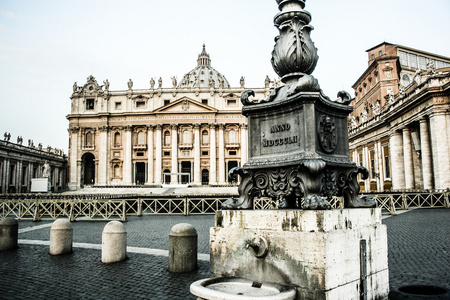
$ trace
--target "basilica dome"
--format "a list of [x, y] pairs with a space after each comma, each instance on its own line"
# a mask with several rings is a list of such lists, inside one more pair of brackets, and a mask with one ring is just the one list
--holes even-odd
[[205, 49], [205, 45], [203, 45], [203, 49], [198, 58], [197, 63], [197, 67], [192, 70], [184, 75], [181, 81], [178, 86], [180, 88], [211, 88], [213, 87], [217, 89], [224, 88], [229, 88], [230, 85], [225, 76], [219, 73], [218, 71], [211, 67], [211, 60], [208, 54]]

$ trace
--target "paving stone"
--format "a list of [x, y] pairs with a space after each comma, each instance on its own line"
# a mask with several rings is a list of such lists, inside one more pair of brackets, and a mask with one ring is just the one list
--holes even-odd
[[[101, 251], [93, 249], [75, 248], [73, 253], [59, 256], [48, 255], [49, 246], [19, 244], [19, 249], [0, 252], [0, 299], [145, 299], [196, 300], [189, 292], [189, 285], [196, 280], [209, 277], [209, 262], [198, 261], [199, 269], [193, 272], [182, 274], [175, 274], [168, 272], [168, 257], [143, 254], [128, 253], [128, 260], [110, 264], [101, 264]], [[450, 209], [419, 209], [385, 219], [383, 223], [387, 225], [388, 231], [390, 289], [409, 284], [419, 284], [436, 285], [449, 287], [450, 243], [449, 235], [450, 221]], [[204, 215], [182, 216], [176, 215], [149, 215], [141, 217], [131, 216], [124, 224], [127, 231], [128, 246], [169, 250], [169, 230], [177, 223], [190, 223], [197, 229], [199, 243], [198, 248], [200, 253], [209, 254], [209, 228], [214, 226], [214, 215]], [[107, 222], [99, 221], [78, 221], [73, 223], [74, 242], [83, 243], [101, 244], [101, 234]], [[50, 226], [18, 234], [20, 239], [50, 240]], [[35, 222], [24, 220], [19, 220], [19, 229], [46, 224], [50, 225], [52, 221]]]

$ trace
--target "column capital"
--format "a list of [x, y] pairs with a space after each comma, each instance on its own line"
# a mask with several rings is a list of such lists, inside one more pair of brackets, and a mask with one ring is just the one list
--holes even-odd
[[105, 125], [101, 126], [99, 126], [98, 129], [100, 132], [108, 132], [110, 128], [109, 126]]
[[429, 120], [428, 116], [422, 116], [419, 120], [420, 123], [424, 123], [428, 122], [428, 118]]
[[215, 129], [217, 125], [218, 124], [212, 123], [210, 124], [209, 125], [210, 129]]
[[248, 125], [246, 123], [242, 123], [239, 125], [241, 129], [248, 129]]
[[80, 127], [75, 126], [73, 127], [69, 127], [69, 132], [72, 133], [76, 133], [80, 131]]
[[171, 129], [173, 130], [177, 130], [178, 126], [177, 124], [171, 124]]
[[194, 129], [199, 130], [201, 125], [200, 123], [197, 123], [193, 124]]
[[132, 126], [130, 125], [126, 125], [125, 127], [124, 125], [124, 130], [127, 131], [132, 131]]
[[161, 130], [162, 128], [162, 124], [156, 124], [156, 130]]
[[225, 124], [224, 123], [220, 123], [218, 124], [219, 130], [223, 130], [225, 126]]
[[153, 131], [155, 127], [155, 125], [151, 124], [146, 126], [149, 131]]

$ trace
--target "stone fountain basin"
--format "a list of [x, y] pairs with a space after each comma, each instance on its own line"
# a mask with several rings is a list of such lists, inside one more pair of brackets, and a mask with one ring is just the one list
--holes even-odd
[[211, 278], [199, 280], [191, 284], [190, 288], [190, 292], [201, 299], [210, 300], [239, 300], [243, 299], [276, 300], [288, 300], [295, 299], [296, 293], [295, 288], [274, 283], [253, 281], [248, 279], [228, 277], [221, 277], [219, 278]]

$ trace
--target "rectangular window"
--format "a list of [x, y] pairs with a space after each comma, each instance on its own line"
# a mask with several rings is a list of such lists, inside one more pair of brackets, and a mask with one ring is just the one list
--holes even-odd
[[202, 151], [202, 155], [206, 156], [210, 153], [208, 151]]
[[419, 69], [424, 70], [428, 69], [427, 68], [427, 59], [424, 57], [423, 56], [419, 56]]
[[12, 185], [14, 184], [15, 172], [15, 165], [11, 165], [10, 168], [10, 173], [9, 184]]
[[408, 64], [407, 53], [403, 51], [399, 51], [400, 64], [404, 66], [408, 66]]
[[136, 101], [136, 108], [145, 108], [145, 101]]
[[94, 99], [86, 99], [86, 110], [93, 110], [94, 108]]
[[26, 186], [27, 184], [27, 167], [25, 166], [23, 167], [22, 168], [22, 185]]
[[412, 68], [416, 68], [416, 69], [418, 68], [417, 55], [413, 54], [408, 53], [410, 54], [408, 54], [409, 66]]
[[385, 156], [385, 172], [386, 176], [384, 177], [388, 178], [392, 177], [390, 175], [390, 167], [389, 156]]
[[115, 109], [117, 110], [121, 110], [122, 108], [122, 102], [115, 102]]
[[136, 156], [141, 157], [145, 156], [144, 155], [144, 153], [142, 152], [138, 152], [137, 151]]
[[236, 99], [228, 99], [227, 102], [227, 106], [236, 106], [237, 102]]
[[168, 99], [164, 100], [164, 106], [170, 104], [170, 100], [166, 100]]
[[235, 151], [229, 151], [229, 155], [232, 156], [236, 155], [238, 153]]
[[208, 105], [208, 99], [203, 99], [201, 100], [202, 104]]
[[170, 151], [164, 151], [163, 155], [164, 153], [164, 156], [170, 156]]

